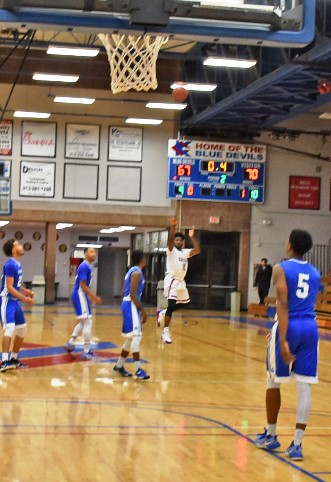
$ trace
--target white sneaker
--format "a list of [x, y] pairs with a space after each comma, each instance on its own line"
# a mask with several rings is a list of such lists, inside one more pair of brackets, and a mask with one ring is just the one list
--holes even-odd
[[167, 344], [171, 344], [172, 343], [172, 339], [171, 338], [169, 329], [165, 329], [162, 334], [161, 337], [163, 342]]
[[166, 310], [162, 310], [158, 313], [157, 324], [159, 328], [164, 322]]

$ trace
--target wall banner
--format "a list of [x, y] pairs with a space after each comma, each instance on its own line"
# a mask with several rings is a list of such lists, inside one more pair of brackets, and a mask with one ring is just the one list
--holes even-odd
[[55, 196], [55, 163], [47, 163], [37, 162], [21, 161], [20, 176], [20, 186], [19, 195], [26, 197], [45, 197], [50, 198]]
[[109, 140], [108, 159], [109, 161], [114, 160], [121, 161], [142, 162], [142, 128], [111, 127], [109, 129]]
[[99, 158], [100, 125], [88, 125], [66, 124], [65, 158], [77, 159], [98, 160]]
[[320, 210], [320, 201], [321, 179], [320, 177], [296, 176], [290, 176], [289, 185], [289, 208], [293, 209], [297, 209]]
[[22, 121], [22, 135], [21, 154], [22, 156], [45, 157], [55, 157], [56, 153], [56, 123], [42, 122]]
[[0, 155], [12, 155], [12, 142], [13, 128], [13, 124], [11, 120], [3, 120], [0, 124]]

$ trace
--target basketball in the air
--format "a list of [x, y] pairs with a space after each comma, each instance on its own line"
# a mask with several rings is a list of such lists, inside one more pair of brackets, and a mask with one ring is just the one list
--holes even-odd
[[173, 96], [175, 101], [181, 103], [185, 101], [188, 97], [189, 93], [189, 91], [181, 87], [177, 87], [179, 88], [173, 89]]

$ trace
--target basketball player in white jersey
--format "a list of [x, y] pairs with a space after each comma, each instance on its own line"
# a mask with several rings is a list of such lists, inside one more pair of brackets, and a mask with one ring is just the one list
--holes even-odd
[[188, 267], [188, 258], [196, 255], [200, 253], [200, 247], [194, 236], [194, 228], [189, 230], [189, 234], [193, 247], [192, 249], [185, 249], [184, 244], [185, 236], [180, 232], [176, 232], [176, 228], [177, 222], [175, 218], [172, 218], [170, 224], [170, 230], [168, 238], [167, 256], [166, 275], [164, 281], [164, 295], [168, 300], [168, 305], [167, 309], [160, 312], [158, 318], [159, 327], [164, 320], [164, 328], [161, 337], [164, 343], [168, 344], [172, 343], [169, 327], [172, 315], [174, 311], [180, 308], [182, 304], [187, 304], [190, 300], [188, 291], [184, 280]]

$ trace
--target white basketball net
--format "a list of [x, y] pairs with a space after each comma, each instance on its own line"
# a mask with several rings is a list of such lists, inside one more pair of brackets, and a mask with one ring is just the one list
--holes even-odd
[[110, 64], [111, 84], [111, 89], [113, 94], [127, 91], [131, 89], [138, 91], [147, 91], [150, 89], [156, 89], [158, 85], [156, 77], [156, 63], [159, 51], [162, 45], [168, 41], [168, 37], [142, 35], [137, 37], [132, 35], [108, 34], [100, 34], [98, 35], [106, 50]]

